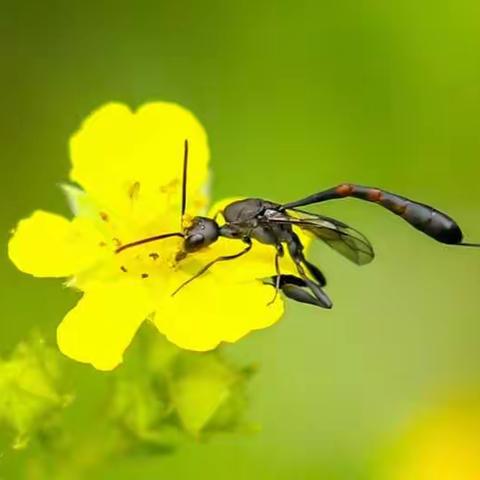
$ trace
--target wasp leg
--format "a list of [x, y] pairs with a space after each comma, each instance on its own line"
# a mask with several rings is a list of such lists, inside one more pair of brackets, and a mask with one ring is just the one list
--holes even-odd
[[212, 261], [208, 263], [203, 267], [194, 275], [190, 278], [181, 284], [171, 295], [172, 297], [176, 295], [179, 291], [194, 280], [204, 274], [213, 265], [218, 262], [232, 260], [240, 257], [248, 252], [252, 247], [252, 242], [250, 238], [246, 237], [242, 240], [248, 245], [240, 252], [236, 254], [231, 255], [221, 256]]
[[311, 290], [306, 281], [293, 275], [286, 275], [284, 274], [271, 277], [271, 278], [265, 281], [265, 283], [274, 286], [279, 283], [281, 291], [289, 298], [298, 302], [312, 305], [324, 308], [329, 308], [328, 306], [311, 293]]
[[313, 276], [320, 286], [322, 287], [326, 286], [327, 282], [326, 278], [324, 275], [317, 266], [311, 263], [304, 258], [303, 257], [303, 262], [312, 276]]
[[[322, 304], [323, 308], [331, 308], [333, 305], [330, 299], [321, 287], [322, 285], [309, 279], [301, 263], [305, 263], [309, 269], [308, 265], [313, 266], [312, 264], [307, 263], [303, 254], [303, 246], [295, 233], [292, 233], [292, 236], [290, 240], [287, 244], [291, 258], [295, 263], [301, 278], [303, 280], [314, 295]], [[314, 273], [320, 274], [320, 278], [324, 280], [324, 278], [320, 271], [315, 266]], [[316, 276], [311, 272], [314, 277]]]
[[275, 301], [278, 295], [278, 293], [280, 289], [280, 283], [281, 275], [279, 263], [279, 258], [283, 256], [284, 253], [282, 245], [280, 243], [276, 245], [277, 251], [275, 257], [275, 266], [276, 274], [275, 279], [276, 277], [275, 286], [275, 292], [273, 297], [271, 301], [267, 303], [267, 307], [268, 306], [272, 305]]
[[313, 281], [308, 278], [304, 271], [302, 266], [297, 262], [297, 269], [299, 273], [303, 280], [310, 290], [319, 301], [323, 307], [328, 309], [332, 308], [333, 304], [329, 297], [323, 290], [320, 285]]

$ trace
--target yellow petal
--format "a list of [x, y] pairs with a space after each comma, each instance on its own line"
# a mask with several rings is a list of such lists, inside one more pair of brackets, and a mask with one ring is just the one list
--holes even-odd
[[127, 279], [106, 285], [98, 285], [85, 293], [81, 300], [65, 317], [57, 330], [57, 340], [60, 350], [67, 356], [82, 363], [89, 363], [99, 370], [111, 370], [122, 362], [124, 351], [129, 345], [138, 328], [152, 309], [146, 289], [137, 281]]
[[100, 242], [102, 238], [87, 219], [77, 219], [70, 221], [59, 215], [42, 211], [36, 211], [32, 216], [19, 222], [16, 230], [10, 240], [8, 249], [10, 258], [19, 270], [40, 277], [67, 277], [86, 269], [93, 265], [98, 259], [101, 253]]
[[168, 211], [175, 212], [177, 229], [179, 220], [178, 216], [181, 194], [181, 184], [185, 140], [189, 141], [188, 198], [191, 207], [202, 199], [201, 189], [207, 180], [209, 153], [206, 134], [201, 124], [189, 111], [176, 104], [158, 102], [146, 104], [133, 113], [126, 105], [113, 103], [105, 105], [90, 115], [76, 134], [71, 138], [70, 147], [73, 167], [70, 176], [84, 188], [100, 207], [106, 209], [110, 215], [130, 216], [136, 214], [155, 218]]
[[268, 305], [274, 294], [274, 289], [258, 281], [232, 282], [227, 280], [221, 281], [214, 275], [206, 275], [189, 284], [174, 296], [163, 300], [156, 313], [154, 321], [158, 329], [167, 336], [170, 341], [182, 348], [199, 351], [205, 351], [213, 349], [221, 342], [235, 342], [253, 330], [265, 328], [277, 322], [283, 313], [283, 302], [279, 294], [274, 304]]

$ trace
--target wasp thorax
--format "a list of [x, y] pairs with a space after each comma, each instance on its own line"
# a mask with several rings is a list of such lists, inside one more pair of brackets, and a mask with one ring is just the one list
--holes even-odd
[[185, 237], [183, 249], [186, 253], [194, 252], [211, 244], [217, 240], [219, 236], [219, 227], [215, 220], [205, 217], [194, 217], [190, 226], [185, 231]]

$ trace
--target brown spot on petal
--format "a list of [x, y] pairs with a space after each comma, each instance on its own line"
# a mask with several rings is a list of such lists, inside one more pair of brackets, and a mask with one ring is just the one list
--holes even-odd
[[163, 193], [168, 193], [174, 191], [175, 189], [179, 184], [180, 183], [178, 179], [174, 179], [168, 183], [160, 186], [160, 192]]
[[129, 196], [131, 200], [135, 200], [138, 198], [140, 190], [140, 182], [136, 181], [131, 186], [128, 191], [128, 196]]

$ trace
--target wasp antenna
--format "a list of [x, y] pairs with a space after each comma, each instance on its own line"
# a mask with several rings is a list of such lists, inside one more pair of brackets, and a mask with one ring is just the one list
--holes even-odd
[[460, 245], [458, 246], [474, 247], [479, 247], [480, 249], [480, 243], [461, 243], [457, 245]]
[[174, 237], [179, 237], [184, 238], [183, 233], [179, 232], [174, 232], [150, 237], [138, 240], [121, 246], [115, 250], [117, 254], [127, 249], [144, 244], [164, 239]]
[[183, 230], [183, 221], [186, 210], [187, 194], [187, 182], [188, 162], [188, 158], [189, 148], [188, 139], [185, 139], [184, 144], [184, 153], [183, 166], [182, 189], [182, 193], [181, 216], [181, 227]]

